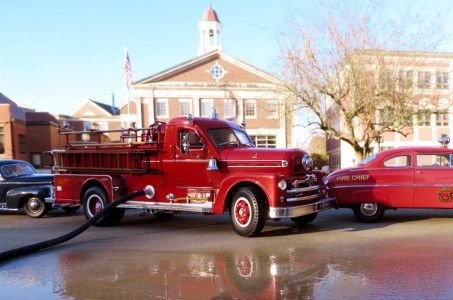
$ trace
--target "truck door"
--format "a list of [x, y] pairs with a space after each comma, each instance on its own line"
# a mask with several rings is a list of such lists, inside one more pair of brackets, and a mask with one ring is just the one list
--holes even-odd
[[210, 172], [207, 171], [208, 163], [206, 144], [196, 131], [193, 129], [181, 128], [175, 131], [175, 135], [174, 156], [173, 161], [169, 162], [168, 168], [165, 166], [164, 186], [169, 188], [173, 187], [183, 190], [186, 194], [187, 189], [208, 188], [211, 186], [210, 181]]

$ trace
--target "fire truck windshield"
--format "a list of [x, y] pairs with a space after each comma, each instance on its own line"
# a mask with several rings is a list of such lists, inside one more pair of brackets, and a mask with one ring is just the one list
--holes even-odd
[[219, 128], [217, 129], [212, 129], [208, 130], [209, 135], [214, 142], [218, 147], [239, 146], [254, 146], [247, 134], [238, 130], [234, 130], [231, 128]]

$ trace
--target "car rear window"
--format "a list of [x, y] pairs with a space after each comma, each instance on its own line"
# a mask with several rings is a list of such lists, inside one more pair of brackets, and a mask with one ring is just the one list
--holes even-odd
[[384, 166], [389, 167], [404, 167], [411, 166], [411, 155], [400, 155], [398, 156], [389, 158], [384, 162]]

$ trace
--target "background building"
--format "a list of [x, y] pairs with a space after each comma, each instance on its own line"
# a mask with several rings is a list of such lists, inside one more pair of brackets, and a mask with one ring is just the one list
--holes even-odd
[[[410, 88], [411, 94], [418, 112], [410, 121], [414, 127], [405, 131], [406, 136], [396, 133], [388, 132], [378, 136], [374, 142], [374, 153], [386, 149], [403, 146], [428, 145], [437, 145], [439, 138], [443, 135], [453, 136], [453, 92], [450, 80], [453, 69], [453, 54], [449, 53], [417, 52], [393, 52], [382, 52], [387, 70], [386, 78], [391, 78], [398, 87]], [[327, 139], [327, 152], [330, 158], [330, 166], [332, 170], [353, 166], [359, 162], [355, 160], [354, 151], [348, 143], [334, 139]], [[376, 114], [376, 124], [380, 124], [380, 119], [386, 118], [384, 114]], [[375, 79], [380, 77], [374, 74]], [[337, 120], [338, 124], [342, 123]]]
[[26, 144], [26, 115], [23, 109], [10, 99], [0, 93], [0, 158], [6, 159], [9, 158], [23, 159], [28, 160]]
[[[222, 26], [216, 12], [209, 6], [198, 25], [200, 40], [198, 50], [199, 56], [134, 83], [135, 100], [129, 104], [128, 109], [130, 113], [129, 119], [145, 126], [152, 124], [154, 120], [165, 121], [174, 116], [191, 114], [195, 116], [209, 117], [212, 106], [216, 108], [220, 117], [241, 124], [246, 124], [246, 130], [255, 140], [258, 147], [291, 147], [293, 139], [291, 135], [291, 125], [287, 123], [287, 116], [284, 112], [285, 100], [277, 91], [279, 79], [264, 71], [254, 67], [223, 52], [221, 36]], [[127, 114], [125, 106], [121, 111], [122, 115]]]

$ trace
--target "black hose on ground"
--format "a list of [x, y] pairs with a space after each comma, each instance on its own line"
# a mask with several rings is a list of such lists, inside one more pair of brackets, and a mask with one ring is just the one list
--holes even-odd
[[107, 212], [121, 204], [130, 200], [137, 197], [146, 195], [148, 197], [152, 198], [154, 195], [154, 190], [151, 186], [147, 186], [144, 190], [141, 190], [119, 198], [106, 206], [99, 212], [80, 226], [74, 230], [66, 234], [56, 238], [38, 243], [14, 249], [0, 253], [0, 263], [14, 258], [34, 252], [60, 244], [69, 240], [80, 234], [94, 224], [98, 220], [106, 214]]

